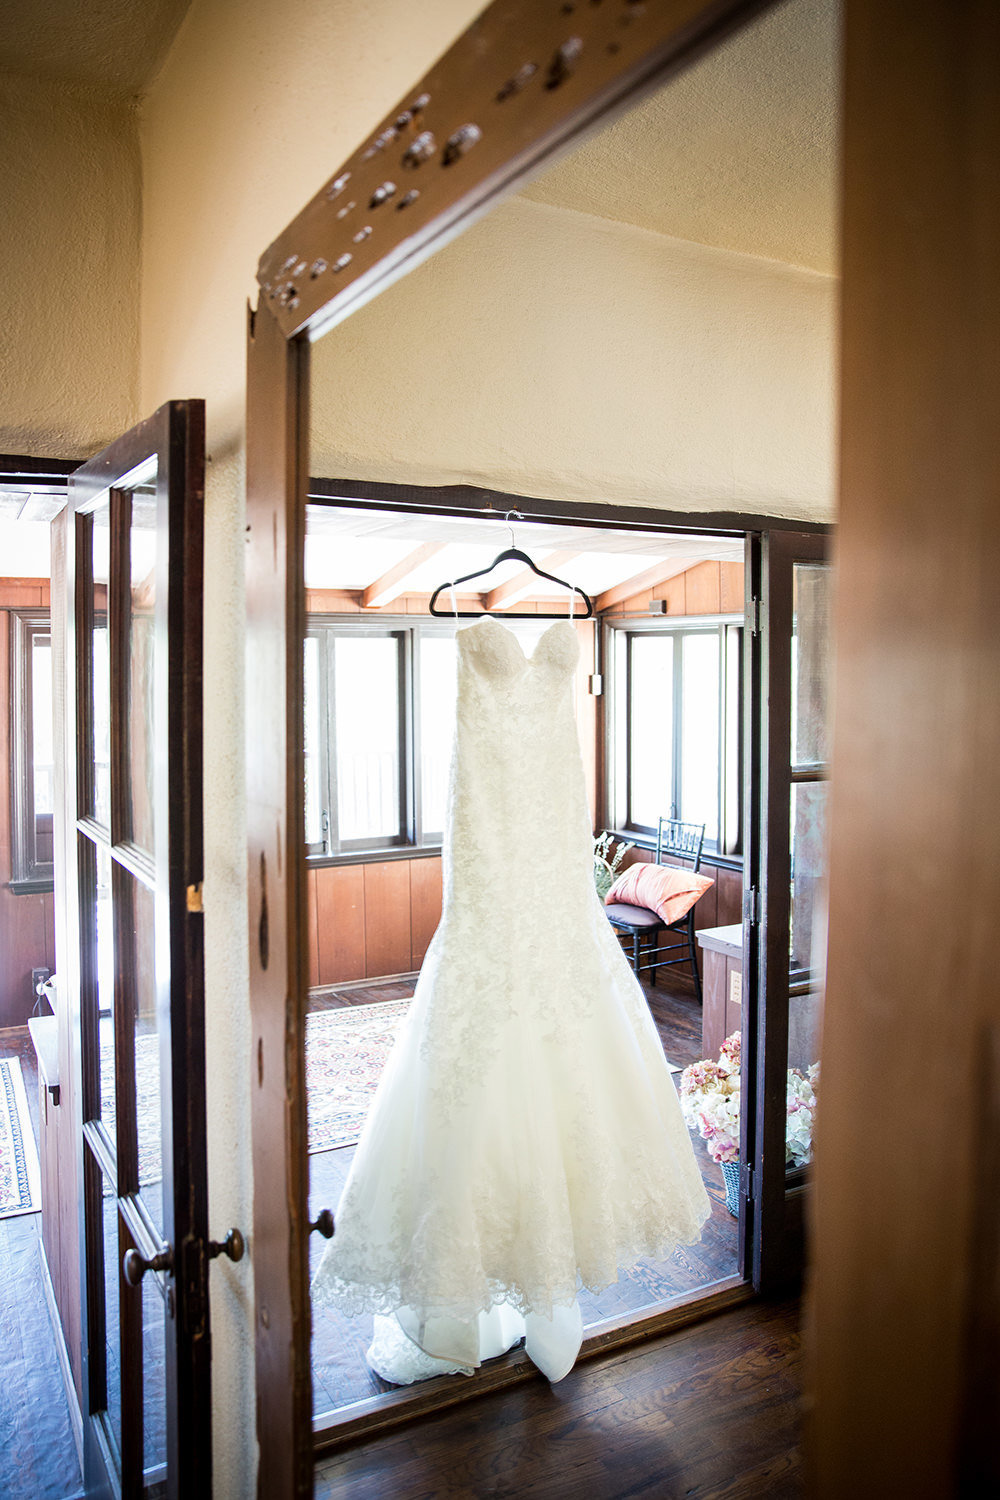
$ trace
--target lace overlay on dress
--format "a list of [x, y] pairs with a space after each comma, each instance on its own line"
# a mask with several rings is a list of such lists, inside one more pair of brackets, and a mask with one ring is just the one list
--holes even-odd
[[574, 625], [560, 620], [545, 632], [529, 660], [510, 630], [488, 618], [458, 632], [458, 695], [444, 859], [444, 909], [402, 1027], [372, 1105], [336, 1215], [337, 1228], [315, 1275], [314, 1297], [351, 1313], [411, 1310], [419, 1322], [439, 1317], [470, 1323], [499, 1303], [542, 1319], [573, 1306], [581, 1286], [598, 1293], [640, 1257], [661, 1258], [698, 1238], [710, 1208], [675, 1091], [644, 996], [605, 917], [592, 877], [591, 831], [572, 698], [578, 643]]

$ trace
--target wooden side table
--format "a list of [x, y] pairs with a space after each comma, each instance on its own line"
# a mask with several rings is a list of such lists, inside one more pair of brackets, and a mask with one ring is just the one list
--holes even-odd
[[702, 1056], [716, 1059], [724, 1039], [742, 1026], [742, 925], [738, 924], [700, 930], [695, 934], [702, 951], [703, 989]]

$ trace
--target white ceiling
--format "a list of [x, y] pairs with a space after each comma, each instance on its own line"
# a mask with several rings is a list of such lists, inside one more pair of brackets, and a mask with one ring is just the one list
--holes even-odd
[[[743, 561], [743, 538], [660, 534], [516, 521], [505, 524], [497, 517], [455, 518], [308, 506], [305, 569], [307, 588], [360, 592], [428, 542], [442, 543], [442, 548], [407, 575], [406, 593], [429, 594], [443, 583], [488, 566], [494, 557], [513, 542], [540, 567], [595, 596], [662, 563], [676, 574], [706, 559]], [[520, 563], [505, 563], [474, 585], [475, 591], [489, 591], [522, 571]], [[530, 592], [531, 599], [566, 598], [565, 590], [539, 579]], [[578, 552], [575, 558], [547, 567], [549, 555]]]
[[522, 191], [526, 198], [595, 215], [670, 236], [833, 274], [837, 271], [840, 0], [788, 0], [747, 27]]

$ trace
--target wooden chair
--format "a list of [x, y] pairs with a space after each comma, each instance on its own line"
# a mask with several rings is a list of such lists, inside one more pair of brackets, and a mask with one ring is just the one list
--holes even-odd
[[[609, 921], [622, 937], [632, 936], [631, 964], [636, 975], [650, 972], [654, 986], [658, 968], [690, 963], [698, 1003], [702, 1004], [702, 985], [699, 971], [694, 922], [695, 903], [679, 921], [668, 924], [655, 912], [647, 908], [614, 902], [605, 908]], [[658, 821], [656, 864], [662, 863], [665, 855], [691, 861], [692, 874], [700, 870], [705, 824], [692, 824], [661, 817]], [[660, 945], [660, 937], [667, 932], [678, 934], [678, 941]], [[642, 945], [645, 938], [651, 939], [651, 947], [647, 948], [647, 962], [642, 962]], [[663, 955], [680, 954], [672, 958]]]

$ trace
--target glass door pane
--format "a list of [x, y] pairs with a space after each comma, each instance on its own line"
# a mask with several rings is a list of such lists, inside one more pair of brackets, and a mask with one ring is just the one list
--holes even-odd
[[109, 597], [111, 530], [111, 505], [109, 496], [96, 507], [90, 521], [92, 554], [91, 717], [92, 788], [90, 804], [85, 808], [102, 827], [110, 828], [111, 816], [110, 772], [111, 752], [111, 708], [109, 618]]
[[155, 846], [154, 803], [154, 773], [157, 732], [155, 717], [156, 579], [156, 499], [154, 474], [151, 482], [131, 491], [129, 511], [129, 555], [127, 704], [126, 726], [129, 829], [131, 840], [152, 856]]
[[674, 726], [673, 717], [674, 641], [670, 636], [636, 635], [630, 637], [628, 687], [629, 718], [628, 749], [630, 773], [630, 803], [628, 811], [628, 826], [657, 830], [658, 818], [674, 816], [673, 797]]
[[766, 755], [761, 764], [760, 842], [754, 855], [751, 882], [763, 896], [759, 927], [747, 934], [745, 970], [757, 987], [755, 1031], [750, 1058], [758, 1083], [752, 1150], [753, 1195], [757, 1212], [754, 1252], [754, 1283], [760, 1288], [778, 1287], [800, 1274], [804, 1245], [804, 1168], [810, 1160], [817, 1085], [824, 943], [823, 898], [826, 864], [827, 751], [830, 659], [830, 570], [825, 561], [826, 539], [821, 533], [771, 532], [763, 537], [761, 564], [763, 642], [760, 697]]
[[176, 1494], [211, 1490], [203, 989], [201, 918], [201, 523], [203, 411], [200, 403], [173, 403], [72, 475], [69, 493], [77, 516], [74, 590], [67, 613], [76, 620], [76, 659], [67, 672], [83, 685], [62, 742], [79, 748], [69, 826], [78, 852], [66, 881], [78, 946], [84, 1088], [78, 1122], [86, 1183], [81, 1290], [90, 1370], [83, 1424], [87, 1493]]
[[685, 821], [705, 825], [705, 844], [714, 846], [719, 836], [719, 799], [720, 636], [716, 630], [710, 634], [687, 633], [681, 637], [682, 673], [681, 712], [682, 716], [680, 817]]
[[392, 840], [401, 837], [400, 640], [395, 635], [379, 637], [339, 637], [334, 646], [334, 690], [337, 733], [336, 764], [339, 839], [343, 843], [364, 839]]
[[793, 618], [791, 672], [791, 762], [793, 766], [824, 767], [829, 759], [829, 698], [832, 676], [831, 571], [828, 564], [795, 563], [792, 572], [792, 600]]

